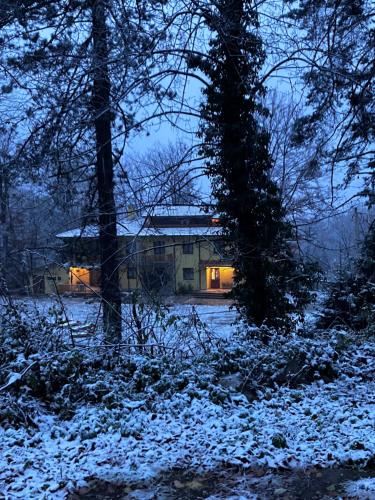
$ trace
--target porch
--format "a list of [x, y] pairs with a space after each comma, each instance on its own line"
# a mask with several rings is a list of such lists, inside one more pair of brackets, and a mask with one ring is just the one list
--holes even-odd
[[233, 267], [217, 263], [209, 266], [205, 266], [206, 291], [210, 293], [224, 293], [230, 291], [233, 287], [233, 283], [234, 271]]
[[100, 292], [100, 270], [93, 267], [81, 267], [73, 266], [69, 268], [69, 283], [57, 284], [58, 293], [79, 296], [86, 295], [95, 295]]

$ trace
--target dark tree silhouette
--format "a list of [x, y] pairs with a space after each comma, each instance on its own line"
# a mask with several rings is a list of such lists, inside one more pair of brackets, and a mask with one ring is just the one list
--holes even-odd
[[259, 98], [265, 92], [257, 78], [265, 58], [261, 40], [256, 33], [258, 22], [256, 8], [247, 0], [219, 0], [214, 11], [206, 14], [207, 23], [212, 33], [210, 44], [209, 58], [193, 61], [209, 78], [211, 83], [204, 91], [206, 102], [202, 107], [203, 124], [200, 133], [204, 140], [203, 153], [208, 157], [207, 172], [213, 182], [213, 192], [224, 226], [227, 242], [231, 248], [235, 270], [235, 285], [233, 293], [239, 308], [245, 313], [247, 318], [259, 325], [265, 322], [271, 325], [285, 325], [287, 315], [299, 306], [306, 294], [302, 294], [293, 302], [286, 297], [288, 291], [297, 292], [306, 277], [293, 257], [287, 241], [292, 238], [291, 226], [284, 221], [284, 213], [278, 188], [271, 178], [272, 162], [268, 149], [269, 139], [267, 134], [257, 123], [256, 114], [262, 111], [258, 105]]

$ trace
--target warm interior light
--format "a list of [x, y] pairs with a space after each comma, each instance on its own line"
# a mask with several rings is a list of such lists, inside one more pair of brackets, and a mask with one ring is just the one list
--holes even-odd
[[90, 273], [89, 269], [77, 267], [70, 267], [70, 283], [73, 285], [89, 285], [90, 283]]
[[232, 288], [233, 284], [234, 268], [227, 266], [222, 266], [218, 265], [220, 266], [206, 267], [206, 281], [208, 289], [217, 288], [221, 288], [228, 289]]

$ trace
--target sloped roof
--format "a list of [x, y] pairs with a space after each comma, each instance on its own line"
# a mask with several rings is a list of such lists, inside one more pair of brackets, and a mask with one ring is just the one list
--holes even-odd
[[[216, 226], [196, 227], [185, 226], [167, 227], [146, 227], [145, 223], [148, 216], [173, 217], [182, 217], [207, 216], [203, 206], [188, 206], [176, 205], [174, 206], [157, 206], [148, 211], [144, 212], [141, 217], [134, 219], [125, 218], [117, 222], [117, 232], [118, 236], [138, 237], [157, 236], [211, 236], [220, 235], [222, 229]], [[57, 238], [97, 238], [99, 235], [99, 229], [97, 225], [88, 225], [83, 228], [76, 228], [57, 234]]]

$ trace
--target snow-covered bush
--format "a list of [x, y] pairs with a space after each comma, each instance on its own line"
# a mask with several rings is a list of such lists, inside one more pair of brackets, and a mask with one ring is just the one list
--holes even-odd
[[368, 334], [375, 334], [374, 322], [375, 320], [375, 224], [373, 222], [364, 241], [361, 256], [350, 271], [340, 273], [335, 281], [331, 284], [328, 297], [325, 304], [319, 324], [323, 328], [328, 328], [334, 325], [341, 325], [356, 330], [366, 330]]
[[177, 393], [183, 393], [190, 399], [208, 398], [216, 404], [222, 404], [233, 397], [233, 390], [241, 392], [250, 400], [269, 397], [269, 391], [285, 386], [295, 388], [321, 380], [327, 383], [340, 376], [359, 377], [363, 380], [371, 380], [374, 376], [373, 357], [375, 353], [374, 343], [366, 336], [354, 335], [343, 330], [319, 331], [286, 335], [267, 328], [240, 329], [230, 337], [217, 339], [195, 313], [184, 318], [174, 318], [164, 344], [168, 349], [146, 350], [141, 354], [125, 345], [115, 354], [99, 341], [87, 346], [73, 346], [68, 333], [60, 328], [60, 311], [52, 311], [53, 321], [23, 307], [6, 307], [0, 319], [0, 420], [11, 425], [22, 425], [32, 418], [40, 402], [64, 418], [71, 418], [82, 405], [98, 405], [102, 408], [121, 411], [125, 401], [143, 399], [148, 405], [161, 396], [166, 399], [171, 398]]
[[272, 331], [268, 332], [266, 344], [263, 338], [266, 332], [254, 329], [246, 336], [242, 334], [232, 339], [211, 354], [211, 364], [215, 369], [219, 377], [225, 377], [231, 374], [239, 374], [235, 385], [250, 398], [259, 397], [258, 391], [264, 392], [267, 387], [277, 388], [281, 386], [296, 387], [319, 380], [327, 383], [341, 375], [358, 376], [364, 379], [372, 379], [375, 374], [372, 361], [375, 354], [375, 344], [364, 336], [354, 335], [343, 330], [315, 331], [309, 334], [282, 335]]
[[[155, 350], [152, 356], [150, 350], [141, 355], [126, 347], [115, 354], [99, 341], [94, 345], [81, 347], [73, 345], [66, 329], [60, 327], [62, 315], [56, 310], [51, 311], [53, 318], [44, 317], [32, 310], [18, 304], [17, 308], [10, 306], [4, 308], [0, 323], [0, 362], [2, 368], [0, 374], [0, 418], [17, 425], [24, 421], [21, 406], [25, 406], [25, 411], [29, 415], [28, 402], [36, 400], [48, 405], [48, 408], [66, 418], [71, 418], [80, 404], [100, 404], [108, 408], [121, 408], [123, 400], [132, 397], [136, 399], [141, 396], [150, 399], [162, 393], [167, 397], [179, 391], [209, 390], [215, 399], [220, 399], [217, 388], [211, 383], [214, 377], [212, 371], [197, 361], [197, 366], [192, 369], [190, 360], [193, 351], [188, 349], [189, 359], [181, 355], [182, 347], [177, 357], [175, 348], [166, 351], [170, 355], [162, 354], [164, 350]], [[180, 334], [185, 337], [187, 327], [193, 328], [190, 317], [184, 322]], [[204, 326], [195, 318], [195, 333], [198, 338]], [[1, 411], [7, 407], [9, 397], [14, 399], [14, 410]], [[17, 402], [25, 401], [20, 407]], [[19, 409], [19, 416], [15, 415]]]

